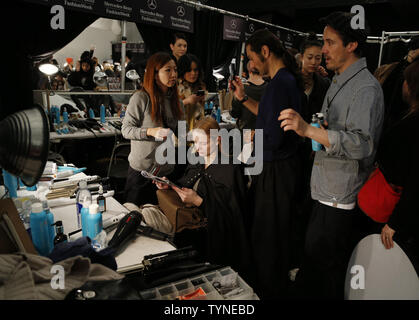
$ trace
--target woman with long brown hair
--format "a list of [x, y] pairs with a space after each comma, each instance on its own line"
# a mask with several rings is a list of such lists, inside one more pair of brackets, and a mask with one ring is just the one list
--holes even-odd
[[178, 121], [183, 119], [183, 106], [179, 100], [177, 89], [177, 65], [169, 53], [159, 52], [149, 58], [146, 67], [142, 89], [134, 93], [129, 102], [122, 126], [122, 133], [124, 138], [131, 140], [131, 151], [128, 158], [130, 167], [129, 167], [125, 189], [125, 201], [133, 203], [139, 206], [145, 203], [157, 203], [155, 188], [152, 183], [141, 175], [142, 170], [148, 171], [161, 176], [170, 174], [173, 170], [173, 165], [160, 166], [155, 159], [155, 151], [172, 130], [176, 134]]

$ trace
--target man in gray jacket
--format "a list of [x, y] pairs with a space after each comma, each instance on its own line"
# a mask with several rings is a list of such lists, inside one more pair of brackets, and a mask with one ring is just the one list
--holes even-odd
[[324, 40], [322, 51], [326, 60], [326, 67], [336, 73], [321, 108], [326, 120], [322, 128], [313, 127], [304, 121], [298, 113], [291, 109], [284, 110], [278, 119], [285, 131], [293, 130], [301, 136], [316, 140], [324, 146], [323, 150], [316, 152], [311, 176], [311, 196], [316, 200], [306, 234], [304, 261], [300, 275], [305, 285], [305, 293], [308, 297], [343, 299], [345, 277], [350, 255], [361, 235], [363, 214], [356, 205], [357, 194], [371, 172], [383, 122], [384, 102], [383, 93], [379, 83], [368, 70], [361, 49], [366, 40], [365, 30], [351, 28], [352, 15], [341, 12], [335, 12], [320, 20], [326, 25], [323, 36]]

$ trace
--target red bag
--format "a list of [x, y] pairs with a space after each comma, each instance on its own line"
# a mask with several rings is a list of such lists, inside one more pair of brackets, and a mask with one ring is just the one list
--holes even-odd
[[376, 222], [385, 223], [387, 222], [401, 196], [401, 187], [392, 187], [386, 180], [379, 168], [376, 168], [358, 194], [358, 205], [362, 211]]

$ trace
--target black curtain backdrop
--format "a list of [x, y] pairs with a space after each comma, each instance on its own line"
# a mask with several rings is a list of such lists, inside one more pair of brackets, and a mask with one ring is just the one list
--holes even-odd
[[[223, 15], [212, 11], [202, 10], [200, 11], [195, 11], [194, 24], [194, 33], [185, 33], [188, 43], [188, 52], [196, 55], [201, 60], [204, 71], [204, 80], [207, 85], [208, 90], [214, 92], [216, 89], [215, 79], [212, 74], [212, 69], [230, 63], [231, 59], [239, 54], [241, 46], [241, 42], [236, 42], [223, 40]], [[148, 25], [141, 23], [137, 23], [137, 27], [142, 36], [145, 43], [151, 54], [160, 51], [171, 52], [169, 46], [173, 33], [181, 32], [165, 28]]]
[[54, 15], [50, 13], [51, 7], [14, 0], [14, 1], [5, 2], [2, 6], [0, 23], [3, 43], [0, 58], [1, 56], [2, 69], [0, 103], [0, 120], [10, 114], [29, 107], [33, 104], [32, 90], [34, 89], [33, 67], [34, 63], [62, 48], [75, 38], [89, 25], [99, 17], [72, 10], [65, 10], [65, 30], [53, 30], [50, 25], [51, 19]]

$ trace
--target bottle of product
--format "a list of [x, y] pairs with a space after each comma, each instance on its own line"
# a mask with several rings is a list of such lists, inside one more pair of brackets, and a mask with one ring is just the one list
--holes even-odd
[[101, 184], [99, 187], [99, 195], [97, 199], [97, 203], [99, 206], [99, 212], [103, 213], [104, 212], [106, 211], [106, 199], [103, 195], [103, 187]]
[[126, 111], [127, 107], [124, 105], [121, 107], [120, 118], [124, 118]]
[[89, 108], [89, 118], [94, 119], [95, 116], [94, 112], [92, 108]]
[[89, 208], [89, 213], [86, 218], [87, 224], [87, 235], [89, 238], [93, 240], [102, 230], [103, 223], [102, 220], [102, 214], [98, 211], [100, 207], [96, 204], [92, 204]]
[[30, 230], [30, 217], [31, 213], [32, 203], [30, 200], [25, 200], [22, 204], [22, 209], [19, 215], [23, 223], [25, 228], [27, 231]]
[[54, 113], [55, 117], [55, 122], [58, 126], [59, 125], [61, 121], [60, 120], [60, 111], [58, 107], [57, 106], [53, 106]]
[[221, 109], [218, 107], [216, 110], [216, 120], [219, 124], [221, 121]]
[[30, 218], [30, 222], [31, 230], [32, 241], [35, 247], [39, 254], [43, 256], [47, 256], [51, 251], [49, 237], [47, 218], [45, 211], [43, 211], [41, 203], [36, 203], [32, 205], [32, 210]]
[[85, 199], [83, 202], [83, 206], [81, 209], [80, 215], [81, 219], [82, 235], [83, 237], [87, 236], [88, 225], [87, 224], [87, 217], [89, 214], [89, 208], [92, 203], [90, 202], [92, 201], [87, 200], [87, 197], [85, 197]]
[[217, 110], [215, 105], [211, 102], [210, 107], [212, 103], [212, 110], [211, 115], [215, 120], [217, 116]]
[[12, 198], [17, 198], [18, 181], [17, 178], [8, 172], [6, 170], [2, 169], [2, 173], [4, 182], [4, 184], [8, 192], [9, 197]]
[[62, 223], [62, 221], [56, 221], [58, 222], [54, 223], [56, 231], [56, 235], [53, 242], [54, 244], [54, 246], [59, 243], [68, 241], [67, 235], [64, 234], [64, 229]]
[[[315, 113], [312, 118], [311, 126], [315, 127], [320, 128], [320, 121]], [[320, 151], [322, 146], [320, 143], [312, 139], [312, 150], [315, 151]]]
[[63, 122], [66, 124], [68, 124], [69, 121], [68, 114], [66, 107], [64, 107], [63, 110]]
[[105, 121], [106, 113], [106, 109], [104, 105], [102, 104], [100, 107], [100, 121], [102, 124], [105, 123], [106, 119]]
[[83, 202], [85, 199], [90, 202], [92, 201], [92, 197], [90, 192], [87, 188], [87, 182], [83, 180], [79, 182], [79, 190], [76, 197], [77, 215], [78, 228], [81, 228], [81, 221], [80, 212], [83, 206]]
[[49, 201], [46, 200], [42, 201], [42, 206], [45, 213], [46, 213], [48, 226], [49, 239], [50, 245], [51, 251], [52, 249], [55, 236], [54, 219], [54, 216], [50, 210], [49, 205], [48, 207], [48, 202]]

